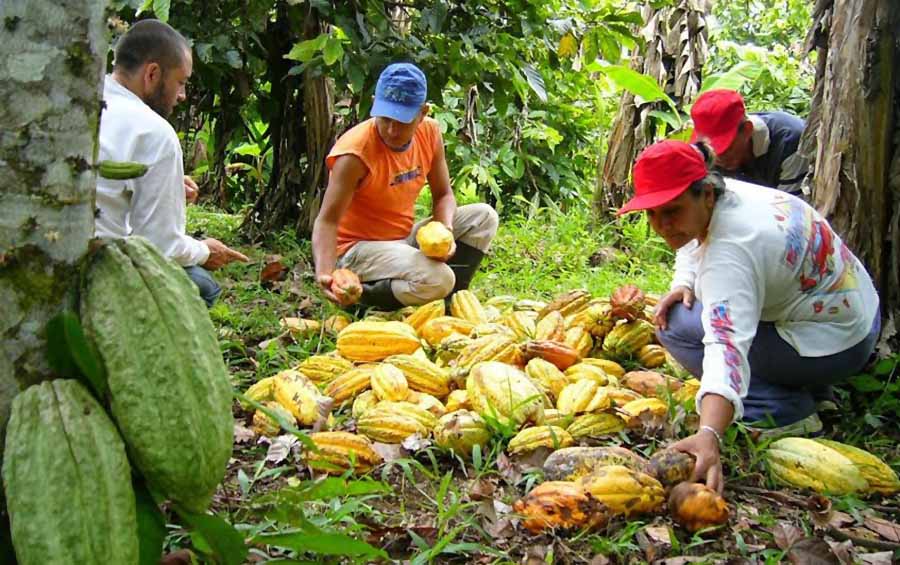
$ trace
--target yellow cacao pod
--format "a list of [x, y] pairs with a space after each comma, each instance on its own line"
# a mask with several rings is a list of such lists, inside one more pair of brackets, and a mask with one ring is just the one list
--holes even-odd
[[565, 375], [553, 364], [536, 356], [528, 362], [525, 369], [526, 374], [544, 390], [552, 399], [556, 400], [561, 392], [569, 383]]
[[546, 340], [551, 341], [564, 342], [565, 336], [565, 323], [561, 314], [557, 311], [552, 311], [538, 321], [535, 327], [534, 340]]
[[605, 359], [601, 359], [590, 357], [586, 357], [581, 360], [581, 363], [598, 367], [604, 370], [609, 375], [619, 378], [623, 377], [627, 371], [619, 364], [613, 361]]
[[412, 314], [406, 317], [404, 321], [419, 333], [423, 325], [432, 320], [441, 317], [445, 315], [445, 303], [443, 299], [438, 299], [420, 306], [415, 309]]
[[453, 333], [443, 339], [435, 349], [435, 363], [441, 362], [445, 366], [456, 359], [464, 348], [474, 340], [470, 337], [461, 335], [462, 334]]
[[490, 440], [490, 433], [483, 419], [476, 413], [466, 410], [458, 410], [446, 414], [440, 418], [434, 430], [434, 436], [435, 444], [441, 448], [451, 450], [461, 457], [470, 459], [474, 445], [479, 445], [483, 450]]
[[586, 412], [591, 412], [605, 410], [611, 407], [611, 400], [605, 389], [601, 390], [597, 383], [588, 379], [582, 379], [565, 387], [560, 393], [556, 407], [560, 412], [574, 415]]
[[506, 335], [491, 335], [475, 339], [461, 351], [456, 360], [456, 366], [465, 369], [470, 369], [477, 363], [488, 361], [497, 361], [510, 364], [518, 364], [522, 363], [521, 351], [514, 339]]
[[[251, 400], [261, 403], [275, 399], [274, 398], [275, 376], [261, 379], [252, 385], [245, 391], [244, 396]], [[249, 409], [251, 405], [242, 403], [243, 409]]]
[[790, 437], [777, 440], [770, 444], [765, 454], [766, 463], [773, 478], [780, 483], [800, 488], [809, 488], [818, 492], [842, 495], [857, 492], [865, 492], [869, 486], [867, 480], [851, 460], [839, 452], [812, 439]]
[[388, 363], [381, 363], [372, 371], [371, 378], [371, 387], [376, 396], [381, 400], [400, 401], [406, 400], [409, 393], [409, 387], [406, 378], [401, 370], [393, 365]]
[[564, 342], [575, 350], [581, 358], [587, 356], [593, 347], [593, 340], [591, 336], [583, 327], [577, 326], [565, 330]]
[[517, 300], [516, 296], [506, 295], [495, 295], [484, 302], [485, 307], [492, 306], [503, 312], [510, 311]]
[[666, 398], [668, 394], [676, 392], [682, 387], [682, 382], [675, 379], [654, 371], [632, 371], [627, 373], [620, 379], [620, 383], [623, 387], [628, 388], [646, 397], [655, 396], [662, 398]]
[[870, 492], [875, 492], [886, 495], [890, 495], [900, 491], [900, 481], [896, 472], [882, 460], [870, 452], [857, 447], [832, 440], [818, 438], [814, 440], [836, 451], [851, 461], [863, 477], [867, 481]]
[[325, 331], [333, 335], [337, 334], [352, 323], [351, 319], [347, 316], [343, 314], [336, 314], [327, 318], [323, 324]]
[[437, 418], [439, 418], [446, 413], [446, 409], [443, 403], [437, 398], [430, 394], [411, 390], [406, 400], [429, 412]]
[[448, 256], [452, 248], [454, 239], [451, 231], [442, 223], [436, 221], [432, 221], [427, 223], [418, 230], [416, 234], [416, 241], [420, 249], [424, 255], [431, 258], [442, 259]]
[[537, 486], [525, 497], [515, 502], [513, 507], [516, 513], [524, 517], [522, 525], [533, 534], [540, 534], [547, 530], [564, 529], [598, 529], [604, 527], [609, 519], [604, 507], [578, 484], [566, 481], [548, 481]]
[[437, 347], [446, 338], [452, 334], [458, 334], [464, 336], [469, 336], [475, 328], [475, 324], [466, 320], [457, 317], [449, 316], [441, 316], [428, 321], [423, 324], [420, 330], [421, 337], [432, 347]]
[[330, 400], [321, 394], [318, 388], [299, 371], [285, 370], [275, 375], [275, 382], [274, 399], [292, 414], [298, 423], [305, 425], [311, 425], [321, 418], [326, 418], [331, 406]]
[[695, 377], [686, 369], [667, 351], [665, 352], [666, 358], [666, 364], [669, 369], [670, 374], [681, 380], [688, 380]]
[[572, 436], [563, 428], [555, 426], [545, 425], [539, 425], [522, 429], [510, 440], [507, 450], [510, 454], [518, 454], [532, 451], [540, 447], [548, 448], [553, 450], [570, 446], [573, 442]]
[[643, 514], [658, 512], [662, 507], [665, 500], [665, 494], [662, 485], [655, 479], [639, 471], [634, 470], [622, 465], [611, 465], [597, 469], [592, 473], [579, 479], [579, 484], [595, 498], [604, 504], [612, 515], [619, 515], [627, 517]]
[[654, 337], [654, 329], [651, 323], [644, 320], [637, 320], [617, 325], [605, 336], [602, 347], [604, 352], [617, 358], [632, 357], [644, 346], [651, 343]]
[[565, 414], [554, 408], [544, 408], [544, 424], [552, 426], [555, 426], [567, 429], [574, 419], [574, 416], [570, 414]]
[[404, 375], [410, 389], [416, 391], [426, 393], [438, 397], [445, 397], [449, 392], [450, 377], [446, 370], [439, 367], [427, 359], [423, 359], [409, 355], [394, 355], [385, 360], [400, 370]]
[[371, 443], [367, 438], [351, 433], [339, 431], [317, 432], [309, 434], [310, 439], [318, 450], [307, 449], [304, 453], [304, 457], [309, 467], [333, 474], [342, 474], [351, 468], [355, 474], [362, 474], [368, 472], [375, 466], [381, 463], [382, 459], [374, 450]]
[[528, 299], [519, 299], [513, 305], [513, 311], [525, 311], [534, 312], [538, 314], [547, 306], [546, 302]]
[[468, 392], [464, 389], [458, 389], [460, 390], [455, 390], [449, 393], [446, 403], [446, 410], [448, 414], [459, 410], [467, 410], [471, 409], [468, 397]]
[[483, 417], [489, 416], [504, 425], [519, 427], [526, 422], [543, 423], [543, 395], [536, 385], [521, 371], [504, 363], [490, 361], [479, 363], [473, 367], [466, 380], [466, 385], [469, 401], [475, 411]]
[[303, 337], [319, 333], [321, 329], [321, 324], [318, 320], [305, 319], [294, 317], [285, 317], [280, 320], [280, 326], [289, 332], [294, 338]]
[[414, 329], [407, 324], [400, 322], [368, 322], [362, 321], [353, 323], [342, 331], [338, 336], [336, 344], [337, 349], [341, 356], [352, 361], [380, 361], [392, 355], [414, 353], [421, 345]]
[[475, 327], [471, 335], [472, 338], [476, 339], [491, 335], [506, 335], [514, 339], [518, 339], [514, 331], [505, 325], [498, 323], [485, 323]]
[[[251, 429], [259, 435], [270, 437], [276, 436], [280, 433], [281, 425], [278, 420], [271, 417], [261, 410], [256, 410], [253, 415]], [[272, 412], [277, 414], [285, 421], [292, 425], [296, 425], [295, 419], [291, 413], [279, 403], [274, 401], [269, 401], [263, 403], [266, 408]]]
[[533, 339], [535, 334], [536, 328], [534, 317], [528, 312], [519, 311], [509, 313], [504, 319], [504, 323], [511, 329], [520, 341]]
[[641, 395], [629, 389], [622, 388], [617, 386], [610, 386], [605, 387], [614, 407], [621, 408], [633, 401], [643, 399]]
[[487, 318], [484, 309], [476, 296], [470, 290], [461, 290], [454, 293], [451, 298], [450, 308], [452, 316], [466, 320], [476, 325], [487, 323]]
[[687, 380], [682, 383], [682, 387], [673, 394], [673, 398], [676, 402], [690, 406], [692, 406], [696, 396], [700, 389], [701, 383], [698, 379], [690, 378], [692, 379]]
[[641, 398], [627, 403], [620, 408], [621, 414], [629, 427], [633, 427], [638, 426], [643, 418], [648, 418], [655, 419], [664, 418], [668, 412], [668, 406], [666, 402], [657, 398]]
[[596, 438], [617, 433], [625, 429], [625, 424], [623, 420], [614, 414], [606, 412], [600, 413], [587, 413], [577, 416], [567, 428], [567, 430], [574, 439], [585, 438]]
[[609, 377], [604, 370], [594, 365], [582, 363], [578, 363], [565, 370], [564, 374], [570, 383], [585, 379], [592, 380], [601, 386], [606, 385], [609, 381]]
[[332, 355], [315, 355], [309, 357], [297, 365], [296, 369], [304, 374], [313, 382], [319, 385], [325, 385], [337, 377], [353, 369], [353, 364], [346, 359]]
[[434, 414], [427, 409], [417, 404], [405, 401], [381, 401], [376, 405], [375, 409], [385, 413], [404, 416], [414, 419], [425, 428], [427, 434], [431, 433], [437, 423], [438, 419]]
[[583, 289], [577, 289], [562, 293], [549, 302], [539, 313], [539, 321], [552, 312], [557, 312], [563, 317], [574, 314], [585, 308], [591, 299], [590, 293]]
[[358, 419], [367, 411], [375, 406], [380, 401], [379, 399], [372, 390], [367, 390], [355, 397], [352, 406], [351, 413], [354, 418]]
[[666, 363], [666, 354], [665, 350], [661, 345], [653, 344], [648, 344], [639, 349], [637, 353], [637, 361], [644, 367], [650, 369], [660, 367]]
[[357, 421], [357, 432], [375, 441], [392, 444], [398, 444], [411, 435], [418, 434], [424, 437], [428, 435], [429, 431], [422, 422], [407, 413], [395, 413], [391, 406], [384, 406], [384, 401], [366, 411]]
[[351, 370], [343, 374], [329, 382], [324, 391], [326, 395], [330, 396], [334, 401], [335, 405], [339, 405], [354, 398], [359, 394], [371, 387], [371, 377], [376, 365], [362, 365]]

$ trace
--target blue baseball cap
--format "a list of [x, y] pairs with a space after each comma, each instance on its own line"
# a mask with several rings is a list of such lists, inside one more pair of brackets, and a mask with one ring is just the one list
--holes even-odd
[[396, 63], [388, 66], [381, 74], [376, 85], [374, 103], [371, 110], [370, 115], [374, 117], [387, 117], [403, 123], [411, 123], [415, 119], [426, 99], [427, 83], [424, 73], [416, 66], [410, 63]]

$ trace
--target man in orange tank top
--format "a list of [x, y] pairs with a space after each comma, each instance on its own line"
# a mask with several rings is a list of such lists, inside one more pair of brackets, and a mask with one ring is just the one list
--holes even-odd
[[[334, 268], [347, 268], [356, 273], [363, 283], [362, 304], [389, 310], [436, 300], [468, 287], [497, 230], [497, 213], [486, 203], [458, 207], [452, 191], [440, 128], [436, 121], [428, 116], [429, 106], [426, 102], [427, 82], [421, 70], [410, 63], [397, 63], [387, 67], [379, 77], [370, 119], [351, 128], [339, 138], [325, 160], [331, 175], [313, 231], [312, 239], [317, 281], [328, 298], [337, 302], [329, 289]], [[454, 244], [447, 256], [438, 260], [426, 257], [418, 248], [415, 238], [418, 228], [431, 220], [443, 223], [454, 235]], [[414, 208], [417, 197], [427, 182], [432, 195], [432, 216], [414, 224]]]

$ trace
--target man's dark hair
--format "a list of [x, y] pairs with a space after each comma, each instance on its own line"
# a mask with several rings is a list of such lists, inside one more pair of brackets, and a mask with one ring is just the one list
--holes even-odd
[[116, 45], [114, 66], [116, 70], [122, 71], [126, 74], [131, 74], [145, 64], [154, 62], [160, 65], [164, 71], [176, 68], [185, 61], [185, 52], [190, 50], [190, 46], [186, 39], [177, 31], [167, 24], [158, 20], [148, 19], [133, 24], [126, 34], [120, 38]]

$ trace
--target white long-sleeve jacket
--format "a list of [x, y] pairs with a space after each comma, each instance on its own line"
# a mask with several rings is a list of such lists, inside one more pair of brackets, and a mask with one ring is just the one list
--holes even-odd
[[716, 393], [730, 400], [735, 408], [735, 420], [741, 419], [750, 379], [748, 352], [760, 321], [774, 322], [779, 335], [803, 357], [819, 357], [838, 353], [860, 342], [868, 335], [878, 311], [879, 299], [870, 277], [861, 263], [843, 243], [827, 222], [808, 204], [784, 192], [726, 178], [726, 191], [715, 204], [706, 239], [701, 244], [694, 240], [677, 251], [672, 287], [685, 286], [692, 289], [703, 306], [702, 321], [705, 332], [702, 385], [697, 396], [697, 407], [705, 393]]
[[203, 264], [208, 259], [209, 250], [205, 244], [186, 234], [186, 206], [184, 186], [182, 152], [177, 134], [171, 125], [133, 93], [110, 76], [105, 77], [103, 100], [106, 105], [101, 115], [99, 138], [99, 160], [128, 161], [142, 163], [150, 167], [145, 175], [137, 179], [117, 180], [98, 178], [96, 200], [99, 211], [95, 221], [96, 236], [101, 237], [121, 238], [131, 235], [145, 236], [164, 254], [183, 266]]

